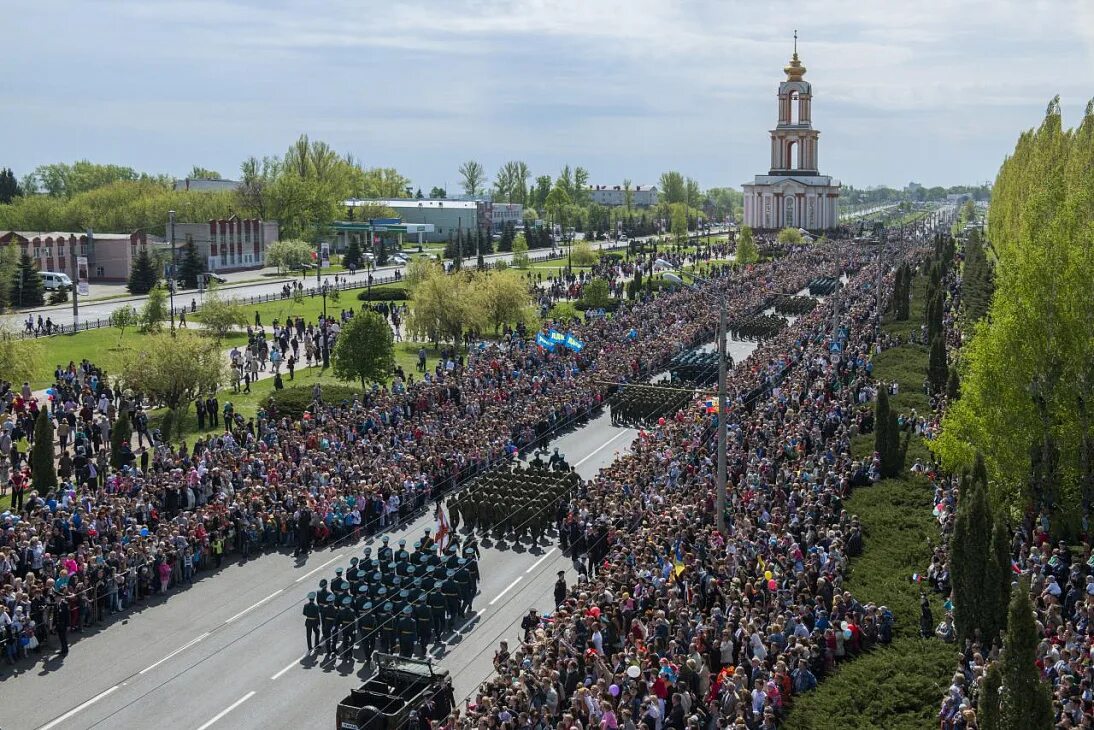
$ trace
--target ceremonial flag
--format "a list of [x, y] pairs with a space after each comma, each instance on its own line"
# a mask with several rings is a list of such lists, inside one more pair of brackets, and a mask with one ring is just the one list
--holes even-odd
[[684, 552], [682, 546], [682, 542], [678, 539], [676, 542], [673, 566], [675, 576], [679, 576], [685, 569], [684, 556]]
[[435, 530], [436, 536], [436, 542], [442, 554], [447, 547], [450, 530], [449, 523], [442, 506], [438, 505], [436, 513], [436, 526]]

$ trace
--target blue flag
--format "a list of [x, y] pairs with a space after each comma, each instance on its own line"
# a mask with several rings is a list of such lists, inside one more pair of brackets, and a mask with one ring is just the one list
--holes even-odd
[[552, 328], [552, 329], [548, 331], [548, 337], [552, 343], [559, 344], [564, 343], [566, 338], [563, 334]]
[[548, 339], [543, 333], [537, 333], [536, 340], [536, 344], [548, 351], [554, 352], [555, 344]]
[[627, 338], [633, 340], [637, 339], [638, 333], [635, 328], [631, 328], [627, 334]]
[[565, 346], [575, 352], [579, 352], [584, 348], [584, 343], [576, 338], [573, 334], [568, 333], [565, 338]]

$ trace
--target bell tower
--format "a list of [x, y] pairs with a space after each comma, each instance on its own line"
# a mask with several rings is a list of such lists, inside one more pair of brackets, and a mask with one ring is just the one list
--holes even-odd
[[794, 34], [794, 50], [790, 63], [783, 69], [787, 79], [780, 83], [778, 90], [778, 120], [776, 128], [770, 131], [771, 141], [771, 156], [770, 175], [784, 175], [805, 176], [818, 174], [817, 144], [819, 132], [811, 127], [811, 88], [809, 83], [803, 80], [807, 68], [800, 61], [797, 50], [797, 30]]

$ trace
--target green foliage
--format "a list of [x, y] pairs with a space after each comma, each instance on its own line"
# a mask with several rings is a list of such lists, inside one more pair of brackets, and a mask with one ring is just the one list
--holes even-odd
[[481, 195], [484, 191], [484, 185], [486, 178], [486, 173], [484, 168], [478, 161], [470, 160], [461, 164], [458, 171], [461, 177], [461, 185], [466, 196], [475, 197]]
[[570, 260], [573, 266], [593, 266], [599, 261], [599, 254], [587, 240], [578, 240], [572, 245], [570, 253]]
[[196, 165], [194, 165], [188, 177], [191, 179], [206, 180], [221, 180], [222, 176], [219, 172]]
[[968, 322], [973, 323], [983, 318], [988, 312], [994, 288], [994, 272], [978, 230], [973, 230], [964, 243], [964, 262], [962, 276], [962, 295], [963, 313]]
[[940, 393], [944, 391], [949, 377], [947, 358], [943, 336], [940, 332], [934, 338], [931, 343], [927, 376], [932, 393]]
[[131, 294], [140, 295], [149, 293], [159, 280], [159, 274], [147, 246], [140, 246], [130, 272], [127, 284], [127, 289]]
[[205, 272], [205, 266], [191, 237], [188, 237], [178, 253], [178, 264], [177, 279], [181, 282], [183, 287], [193, 289], [198, 287], [199, 276]]
[[532, 303], [528, 288], [521, 276], [514, 271], [496, 271], [476, 274], [471, 281], [470, 294], [473, 313], [477, 316], [480, 329], [492, 328], [493, 332], [497, 333], [503, 324], [519, 322], [523, 317], [523, 312]]
[[797, 228], [785, 227], [778, 232], [776, 240], [780, 243], [787, 244], [801, 244], [803, 240], [801, 233]]
[[[1094, 251], [1089, 233], [1094, 222], [1094, 105], [1088, 108], [1078, 129], [1064, 131], [1057, 101], [1053, 101], [1040, 128], [1022, 133], [1013, 154], [1004, 161], [997, 177], [988, 216], [992, 250], [997, 259], [988, 315], [979, 322], [962, 354], [961, 397], [944, 415], [942, 434], [931, 445], [949, 471], [967, 468], [978, 450], [983, 452], [993, 492], [1008, 510], [1024, 510], [1031, 504], [1056, 516], [1051, 529], [1061, 531], [1094, 486], [1094, 466], [1086, 449], [1091, 426], [1082, 406], [1094, 400]], [[1030, 479], [1032, 446], [1036, 448], [1052, 479]]]
[[227, 366], [218, 342], [187, 330], [179, 330], [173, 335], [166, 333], [151, 334], [141, 342], [139, 350], [134, 348], [127, 354], [122, 371], [122, 380], [125, 386], [145, 394], [154, 402], [178, 411], [180, 418], [189, 404], [196, 396], [215, 393], [225, 379]]
[[111, 466], [116, 469], [120, 469], [124, 465], [120, 459], [120, 453], [123, 443], [130, 440], [132, 433], [132, 427], [127, 411], [121, 411], [111, 430], [110, 435], [111, 448], [110, 459]]
[[989, 503], [986, 471], [982, 459], [978, 458], [972, 475], [963, 480], [952, 537], [950, 562], [954, 601], [954, 626], [960, 643], [967, 639], [982, 640], [984, 644], [990, 644], [1005, 622], [1006, 602], [999, 603], [998, 580], [1007, 580], [1009, 585], [1009, 556], [1006, 562], [1007, 573], [1000, 576], [992, 566], [993, 558], [991, 547], [994, 523]]
[[169, 318], [170, 314], [167, 302], [167, 291], [161, 284], [156, 284], [148, 293], [148, 297], [140, 313], [140, 328], [143, 333], [158, 333], [162, 328], [162, 323]]
[[0, 204], [10, 203], [14, 199], [23, 195], [23, 191], [10, 168], [4, 168], [0, 170]]
[[666, 171], [661, 174], [658, 185], [659, 195], [659, 201], [671, 205], [675, 203], [685, 203], [687, 196], [687, 188], [684, 177], [680, 172], [674, 171]]
[[234, 300], [222, 297], [215, 287], [211, 287], [205, 296], [200, 313], [200, 320], [203, 326], [203, 331], [218, 342], [222, 340], [235, 329], [246, 327], [248, 318], [243, 306]]
[[29, 254], [24, 251], [20, 254], [17, 265], [11, 277], [9, 293], [11, 305], [17, 307], [40, 306], [44, 303], [44, 286], [41, 276]]
[[370, 291], [367, 289], [361, 291], [357, 296], [358, 300], [363, 301], [401, 301], [409, 299], [409, 293], [406, 287], [385, 286], [383, 287], [375, 287]]
[[1029, 578], [1022, 577], [1010, 601], [1005, 642], [1001, 658], [1001, 675], [1004, 688], [1000, 716], [1001, 726], [1005, 728], [1022, 728], [1037, 729], [1053, 727], [1054, 716], [1050, 687], [1042, 681], [1035, 661], [1037, 657], [1037, 646], [1041, 638], [1033, 617], [1033, 608], [1029, 596]]
[[279, 271], [297, 269], [306, 264], [312, 263], [313, 259], [312, 255], [315, 249], [312, 245], [304, 241], [296, 239], [284, 239], [267, 245], [266, 252], [266, 264], [277, 267]]
[[115, 308], [111, 312], [109, 320], [112, 327], [119, 330], [119, 346], [126, 329], [139, 325], [140, 321], [140, 316], [135, 308], [132, 305], [126, 304]]
[[752, 229], [747, 226], [742, 226], [739, 231], [737, 241], [735, 260], [738, 265], [747, 265], [755, 262], [759, 260], [759, 251], [754, 239]]
[[522, 269], [527, 269], [529, 265], [528, 251], [529, 247], [526, 239], [524, 233], [518, 233], [514, 238], [512, 245], [512, 264], [515, 268]]
[[50, 292], [48, 296], [48, 301], [50, 305], [53, 305], [65, 303], [69, 301], [69, 295], [70, 287], [62, 285], [60, 285]]
[[600, 278], [596, 278], [584, 284], [582, 292], [581, 302], [586, 309], [591, 308], [601, 308], [608, 307], [612, 301], [608, 282]]
[[999, 662], [990, 662], [986, 670], [981, 688], [977, 710], [977, 716], [980, 730], [1006, 730], [1002, 724], [1001, 717], [1001, 699], [1000, 694], [1002, 679], [1002, 674]]
[[377, 312], [367, 310], [357, 314], [344, 325], [338, 335], [332, 357], [334, 375], [342, 380], [359, 380], [364, 389], [369, 381], [386, 383], [394, 367], [393, 333], [385, 318]]
[[47, 494], [56, 488], [58, 484], [58, 480], [55, 468], [54, 439], [54, 430], [52, 421], [44, 408], [39, 413], [34, 426], [34, 443], [30, 456], [30, 462], [34, 488], [41, 494]]
[[571, 321], [575, 318], [580, 318], [580, 313], [574, 303], [567, 301], [559, 301], [551, 307], [547, 317], [557, 322], [565, 323]]
[[42, 351], [41, 344], [35, 340], [26, 340], [5, 325], [0, 324], [0, 378], [7, 380], [15, 384], [34, 380], [38, 374], [42, 361]]
[[361, 266], [363, 260], [361, 248], [358, 241], [358, 237], [354, 235], [350, 235], [348, 244], [342, 258], [342, 265], [346, 268], [357, 268]]
[[[288, 416], [295, 419], [301, 418], [305, 411], [309, 410], [313, 402], [313, 393], [312, 386], [291, 386], [279, 391], [275, 391], [267, 398], [266, 405], [275, 410], [279, 416]], [[338, 403], [344, 400], [351, 402], [355, 399], [360, 397], [361, 389], [355, 386], [347, 386], [332, 384], [324, 384], [322, 388], [322, 398], [325, 403]]]

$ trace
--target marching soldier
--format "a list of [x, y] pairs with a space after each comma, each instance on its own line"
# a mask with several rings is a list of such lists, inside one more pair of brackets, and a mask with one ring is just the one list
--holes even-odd
[[373, 603], [366, 601], [362, 606], [362, 611], [358, 621], [358, 627], [361, 637], [362, 648], [364, 651], [364, 661], [366, 664], [371, 663], [376, 646], [377, 624], [377, 618], [373, 610]]
[[342, 644], [341, 657], [343, 660], [348, 658], [352, 661], [352, 654], [355, 638], [356, 617], [353, 610], [353, 598], [347, 595], [342, 600], [342, 605], [339, 611], [338, 619], [339, 623], [339, 629], [342, 633]]
[[472, 598], [478, 594], [478, 584], [480, 577], [478, 565], [478, 561], [476, 558], [475, 551], [465, 547], [464, 554], [466, 562], [467, 571], [470, 582], [470, 592], [469, 594]]
[[305, 618], [305, 623], [308, 651], [312, 652], [314, 648], [318, 648], [320, 641], [320, 617], [321, 613], [320, 608], [316, 603], [316, 592], [308, 593], [308, 599], [303, 608], [303, 614]]
[[426, 594], [426, 601], [429, 607], [432, 626], [432, 634], [440, 643], [445, 624], [446, 600], [443, 592], [442, 586], [438, 584], [435, 588]]
[[330, 592], [327, 587], [328, 583], [326, 579], [322, 579], [319, 583], [319, 589], [317, 592], [317, 601], [319, 606], [322, 607], [326, 605], [328, 597], [330, 596]]
[[388, 601], [383, 604], [382, 610], [377, 617], [380, 628], [381, 648], [384, 653], [391, 653], [395, 647], [395, 639], [396, 633], [394, 607], [392, 601]]
[[382, 545], [377, 552], [377, 559], [380, 560], [381, 564], [387, 564], [391, 562], [394, 554], [392, 548], [388, 545], [389, 541], [389, 536], [385, 535], [381, 539]]
[[432, 618], [432, 613], [430, 607], [426, 604], [424, 600], [420, 599], [414, 604], [414, 615], [417, 634], [417, 638], [423, 657], [428, 650], [431, 638]]
[[459, 612], [461, 616], [466, 615], [470, 611], [472, 601], [471, 582], [467, 565], [467, 561], [463, 558], [459, 558], [457, 571], [454, 577], [457, 585], [459, 600]]
[[458, 614], [459, 610], [459, 587], [454, 577], [457, 572], [453, 569], [446, 570], [446, 579], [443, 584], [442, 589], [447, 615], [446, 628], [451, 629]]
[[321, 610], [321, 620], [322, 634], [325, 646], [325, 658], [332, 656], [335, 652], [334, 644], [338, 621], [338, 610], [335, 604], [335, 598], [333, 594], [328, 594], [326, 601]]
[[399, 646], [399, 655], [405, 657], [412, 657], [416, 633], [415, 622], [412, 616], [412, 608], [408, 605], [403, 607], [402, 613], [397, 622], [397, 627]]
[[394, 553], [396, 563], [406, 563], [410, 557], [410, 553], [405, 549], [406, 543], [406, 539], [400, 539], [398, 543], [399, 549]]

